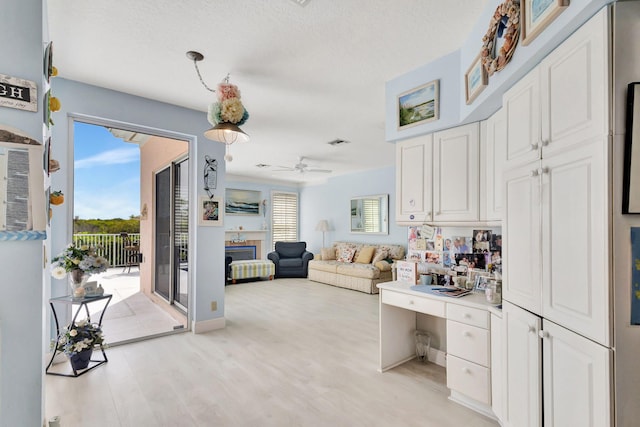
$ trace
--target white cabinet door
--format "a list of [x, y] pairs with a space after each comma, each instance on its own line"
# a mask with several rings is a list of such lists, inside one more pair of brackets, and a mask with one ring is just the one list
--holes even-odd
[[504, 373], [505, 365], [503, 361], [502, 318], [492, 312], [491, 317], [490, 333], [491, 339], [491, 394], [492, 410], [500, 422], [503, 418], [504, 396], [503, 390], [504, 384]]
[[610, 350], [553, 323], [544, 320], [542, 333], [543, 363], [544, 427], [584, 426], [600, 426], [604, 427], [613, 425], [611, 400], [612, 392], [610, 383], [611, 355]]
[[609, 256], [608, 203], [608, 182], [605, 164], [607, 153], [604, 137], [603, 141], [579, 146], [572, 150], [557, 154], [542, 161], [542, 316], [607, 346], [610, 345], [608, 274]]
[[537, 314], [541, 314], [541, 244], [540, 191], [539, 162], [536, 161], [504, 173], [504, 188], [505, 206], [503, 222], [503, 298]]
[[483, 146], [485, 160], [481, 168], [481, 173], [485, 183], [485, 195], [484, 200], [485, 208], [481, 220], [492, 221], [498, 221], [502, 219], [502, 208], [503, 172], [506, 161], [507, 145], [507, 130], [506, 113], [504, 109], [500, 109], [486, 121], [486, 137]]
[[433, 171], [433, 201], [434, 221], [479, 221], [479, 122], [434, 133], [434, 146]]
[[503, 95], [503, 106], [506, 116], [507, 135], [506, 156], [507, 164], [509, 168], [540, 158], [540, 127], [539, 68], [535, 68]]
[[574, 144], [582, 144], [597, 139], [607, 134], [608, 128], [609, 87], [607, 29], [606, 9], [579, 29], [541, 62], [540, 69], [542, 117], [542, 132], [543, 158], [559, 150], [563, 150]]
[[[515, 427], [541, 427], [541, 398], [541, 341], [538, 335], [541, 323], [540, 318], [520, 308], [505, 301], [503, 305], [502, 317], [504, 348], [503, 353], [504, 397], [505, 395], [502, 421], [504, 426]], [[565, 426], [581, 425], [570, 423]]]
[[432, 135], [425, 135], [396, 143], [396, 222], [405, 223], [431, 221], [432, 203]]

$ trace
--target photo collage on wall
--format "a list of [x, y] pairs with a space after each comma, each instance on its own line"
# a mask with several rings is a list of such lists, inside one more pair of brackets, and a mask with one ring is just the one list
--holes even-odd
[[446, 268], [453, 268], [457, 266], [464, 266], [471, 268], [496, 271], [501, 272], [501, 256], [502, 236], [491, 230], [486, 229], [466, 230], [462, 232], [457, 229], [451, 229], [450, 232], [440, 227], [435, 228], [433, 235], [428, 238], [422, 235], [422, 226], [409, 226], [408, 231], [408, 245], [407, 260], [437, 265]]

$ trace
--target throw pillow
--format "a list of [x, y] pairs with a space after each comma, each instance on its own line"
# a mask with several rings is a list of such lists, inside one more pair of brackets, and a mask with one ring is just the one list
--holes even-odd
[[321, 248], [321, 256], [322, 260], [336, 260], [336, 252], [335, 248], [331, 247], [332, 248]]
[[390, 271], [391, 269], [391, 264], [383, 260], [376, 263], [375, 264], [375, 265], [381, 272], [386, 271]]
[[371, 246], [366, 246], [361, 249], [360, 250], [358, 255], [355, 261], [355, 263], [367, 264], [371, 263], [371, 261], [375, 251], [375, 247]]
[[385, 259], [388, 257], [388, 251], [385, 249], [377, 249], [373, 258], [371, 262], [372, 264], [376, 264], [376, 263]]
[[354, 255], [355, 253], [355, 249], [353, 248], [343, 248], [340, 252], [337, 261], [342, 262], [351, 263]]

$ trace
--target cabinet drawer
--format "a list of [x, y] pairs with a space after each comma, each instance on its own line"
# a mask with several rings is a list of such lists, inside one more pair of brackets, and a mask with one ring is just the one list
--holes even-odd
[[486, 367], [490, 367], [490, 331], [482, 328], [461, 323], [455, 321], [447, 320], [447, 349], [448, 353], [455, 356], [478, 364]]
[[382, 303], [399, 307], [422, 313], [440, 317], [445, 317], [445, 302], [402, 293], [395, 292], [386, 290], [382, 290], [381, 299]]
[[453, 320], [474, 326], [480, 327], [489, 330], [490, 320], [489, 314], [487, 310], [472, 308], [452, 303], [447, 304], [447, 319]]
[[491, 401], [490, 369], [464, 360], [451, 355], [447, 355], [447, 387], [485, 404], [490, 405]]

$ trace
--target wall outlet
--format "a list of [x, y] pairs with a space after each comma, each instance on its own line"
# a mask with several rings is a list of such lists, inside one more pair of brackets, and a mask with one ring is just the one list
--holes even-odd
[[211, 311], [217, 311], [217, 301], [212, 301], [211, 304]]

